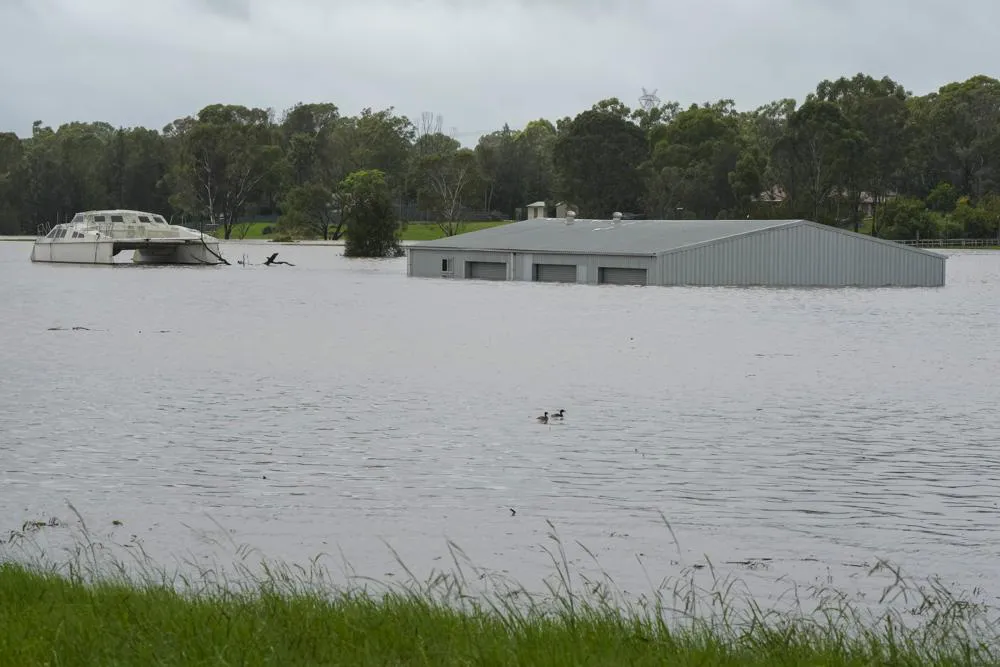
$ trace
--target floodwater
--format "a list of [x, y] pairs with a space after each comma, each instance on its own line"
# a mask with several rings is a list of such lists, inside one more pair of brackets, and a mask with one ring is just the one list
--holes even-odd
[[[0, 243], [0, 519], [5, 533], [32, 519], [76, 523], [67, 501], [80, 512], [92, 534], [121, 544], [137, 541], [160, 560], [201, 558], [246, 544], [266, 557], [300, 563], [324, 553], [378, 579], [401, 575], [388, 546], [419, 574], [450, 567], [449, 539], [479, 566], [508, 573], [527, 584], [550, 574], [550, 521], [568, 548], [572, 567], [592, 562], [576, 543], [586, 546], [621, 587], [638, 593], [704, 558], [778, 591], [782, 580], [848, 586], [881, 557], [916, 577], [939, 575], [946, 584], [1000, 591], [1000, 418], [997, 407], [1000, 361], [1000, 252], [951, 252], [946, 288], [856, 290], [603, 287], [408, 279], [404, 260], [347, 260], [339, 247], [282, 246], [279, 256], [296, 266], [237, 266], [242, 255], [259, 264], [274, 248], [259, 244], [225, 244], [232, 267], [97, 267], [31, 264], [29, 243]], [[565, 408], [565, 422], [540, 426], [536, 414]], [[748, 570], [738, 562], [766, 558]]]

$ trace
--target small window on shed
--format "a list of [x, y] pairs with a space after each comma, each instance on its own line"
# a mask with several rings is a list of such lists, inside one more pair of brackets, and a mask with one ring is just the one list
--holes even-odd
[[123, 216], [119, 215], [112, 215], [111, 218], [111, 222], [114, 223], [120, 223], [124, 222], [124, 220]]
[[442, 272], [452, 272], [452, 264], [451, 259], [445, 258], [441, 260], [441, 268]]

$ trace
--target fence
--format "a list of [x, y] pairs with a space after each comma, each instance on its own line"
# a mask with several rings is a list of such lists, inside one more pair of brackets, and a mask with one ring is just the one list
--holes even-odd
[[1000, 239], [916, 239], [914, 240], [898, 240], [897, 243], [904, 245], [920, 247], [955, 248], [974, 247], [1000, 247]]

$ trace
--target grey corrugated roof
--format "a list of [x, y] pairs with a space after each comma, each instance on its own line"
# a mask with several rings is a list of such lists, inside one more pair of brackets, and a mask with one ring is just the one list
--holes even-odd
[[410, 248], [438, 248], [472, 250], [495, 250], [519, 252], [560, 252], [610, 254], [650, 255], [724, 237], [798, 222], [794, 220], [626, 220], [615, 225], [609, 220], [593, 220], [577, 219], [569, 226], [563, 219], [537, 218], [462, 234], [438, 240], [419, 242]]

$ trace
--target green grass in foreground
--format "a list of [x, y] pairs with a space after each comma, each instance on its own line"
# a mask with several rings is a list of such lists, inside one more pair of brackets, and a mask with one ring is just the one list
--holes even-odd
[[87, 583], [78, 575], [64, 576], [9, 563], [0, 564], [0, 654], [5, 665], [45, 665], [568, 665], [868, 666], [967, 665], [991, 664], [992, 650], [962, 635], [959, 617], [951, 613], [938, 618], [931, 629], [913, 632], [891, 622], [860, 627], [844, 608], [824, 622], [769, 617], [758, 609], [743, 626], [692, 623], [685, 627], [667, 626], [661, 613], [641, 614], [569, 597], [545, 612], [508, 606], [466, 604], [462, 610], [417, 592], [347, 593], [321, 595], [306, 588], [288, 590], [279, 574], [259, 582], [255, 589], [234, 590], [201, 585], [194, 594], [157, 582], [137, 583], [124, 580]]
[[[424, 222], [411, 222], [403, 231], [401, 239], [405, 241], [415, 241], [434, 240], [445, 237], [445, 234], [437, 224]], [[257, 222], [246, 225], [246, 237], [242, 236], [242, 224], [233, 229], [232, 240], [251, 240], [272, 239], [277, 231], [277, 225], [273, 222]], [[463, 222], [460, 227], [459, 233], [466, 233], [509, 223], [503, 222]], [[214, 234], [221, 239], [224, 232], [219, 228]], [[264, 234], [270, 227], [270, 233]]]
[[[316, 560], [307, 568], [262, 562], [259, 569], [243, 564], [248, 551], [236, 564], [236, 575], [188, 563], [198, 575], [186, 578], [157, 567], [137, 542], [130, 542], [128, 561], [114, 558], [107, 542], [94, 542], [82, 521], [85, 536], [62, 565], [48, 561], [33, 535], [60, 526], [60, 521], [29, 521], [0, 542], [0, 665], [163, 665], [512, 665], [567, 666], [588, 665], [811, 666], [954, 666], [997, 664], [999, 637], [993, 607], [954, 596], [936, 582], [928, 588], [905, 579], [897, 569], [883, 562], [871, 570], [889, 576], [879, 604], [861, 609], [844, 594], [823, 589], [806, 600], [796, 588], [791, 608], [768, 611], [752, 601], [737, 601], [736, 581], [719, 578], [709, 562], [710, 589], [697, 585], [693, 569], [671, 588], [667, 581], [637, 602], [625, 602], [607, 574], [595, 579], [571, 570], [561, 541], [554, 531], [550, 536], [558, 549], [546, 548], [556, 571], [542, 596], [466, 563], [462, 549], [449, 542], [455, 573], [438, 572], [422, 583], [394, 554], [410, 580], [387, 585], [359, 576], [364, 585], [341, 586]], [[884, 613], [874, 610], [887, 601]]]
[[387, 595], [379, 599], [356, 596], [329, 600], [307, 593], [289, 597], [262, 590], [259, 595], [221, 595], [186, 598], [169, 588], [150, 586], [139, 588], [107, 583], [91, 587], [49, 574], [37, 574], [14, 564], [0, 565], [0, 653], [10, 665], [401, 665], [654, 665], [974, 665], [973, 654], [942, 647], [912, 646], [889, 630], [852, 640], [829, 630], [805, 626], [761, 627], [729, 640], [706, 629], [673, 632], [654, 622], [586, 608], [549, 617], [508, 618], [482, 610], [462, 613], [414, 596]]

